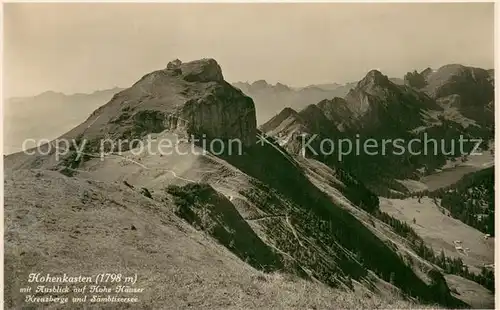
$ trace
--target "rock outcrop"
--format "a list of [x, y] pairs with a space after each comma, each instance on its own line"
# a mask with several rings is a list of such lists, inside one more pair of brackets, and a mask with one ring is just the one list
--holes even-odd
[[426, 74], [419, 73], [415, 70], [412, 72], [408, 72], [404, 77], [404, 84], [414, 88], [416, 89], [420, 89], [426, 86], [427, 83], [425, 79], [425, 75], [428, 74], [428, 71], [422, 71]]
[[376, 70], [370, 70], [363, 79], [359, 81], [357, 87], [360, 88], [364, 88], [368, 90], [373, 89], [376, 87], [386, 87], [390, 86], [392, 82], [390, 82], [389, 78], [381, 73], [380, 71]]
[[288, 107], [283, 109], [280, 113], [270, 119], [270, 120], [259, 127], [262, 132], [266, 133], [271, 131], [275, 129], [279, 126], [284, 122], [287, 121], [287, 123], [291, 123], [300, 119], [299, 115], [296, 111], [291, 108]]
[[427, 75], [426, 77], [428, 85], [425, 90], [431, 97], [436, 98], [447, 96], [453, 94], [460, 94], [471, 101], [470, 103], [479, 103], [477, 99], [480, 99], [488, 95], [488, 99], [493, 98], [493, 88], [490, 79], [490, 75], [488, 71], [480, 68], [469, 67], [457, 64], [449, 64], [441, 67], [433, 73]]
[[451, 106], [458, 109], [461, 114], [466, 117], [473, 120], [482, 126], [492, 127], [494, 120], [494, 115], [491, 103], [494, 101], [494, 85], [493, 72], [478, 68], [465, 66], [457, 64], [450, 64], [442, 67], [426, 76], [427, 85], [423, 90], [428, 94], [445, 108]]
[[256, 133], [256, 123], [255, 108], [252, 99], [225, 81], [220, 67], [214, 59], [204, 59], [183, 63], [177, 59], [168, 64], [165, 69], [152, 72], [143, 77], [131, 87], [122, 91], [114, 96], [111, 101], [94, 112], [88, 120], [70, 132], [69, 136], [84, 136], [88, 139], [140, 139], [150, 133], [156, 133], [166, 130], [191, 136], [225, 140], [238, 139], [247, 147], [254, 144]]
[[224, 78], [223, 79], [222, 71], [220, 67], [217, 62], [213, 59], [203, 59], [185, 63], [178, 64], [185, 80], [191, 82], [223, 82]]
[[407, 86], [394, 84], [388, 77], [376, 70], [372, 70], [345, 96], [346, 105], [339, 105], [341, 118], [346, 118], [350, 111], [352, 120], [349, 125], [355, 130], [361, 130], [367, 132], [381, 131], [385, 133], [392, 133], [396, 134], [408, 131], [423, 125], [420, 115], [423, 111], [430, 110], [438, 111], [442, 109], [430, 98], [423, 93]]

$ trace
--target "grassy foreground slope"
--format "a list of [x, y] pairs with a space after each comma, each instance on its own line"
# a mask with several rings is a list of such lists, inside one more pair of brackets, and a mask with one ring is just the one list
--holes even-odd
[[[144, 292], [136, 294], [141, 302], [131, 305], [123, 304], [109, 305], [95, 304], [90, 306], [101, 309], [276, 309], [389, 308], [413, 308], [418, 306], [395, 296], [379, 296], [356, 284], [356, 292], [333, 289], [322, 284], [279, 273], [263, 273], [246, 264], [203, 232], [198, 231], [175, 216], [172, 210], [173, 200], [169, 206], [148, 198], [120, 183], [108, 183], [76, 177], [69, 178], [57, 172], [44, 170], [21, 170], [5, 176], [5, 306], [9, 309], [20, 309], [37, 308], [23, 302], [25, 294], [19, 292], [20, 287], [25, 287], [28, 273], [41, 271], [56, 274], [64, 273], [88, 275], [100, 272], [121, 272], [125, 274], [138, 273], [136, 287], [144, 288]], [[64, 309], [69, 305], [45, 304], [43, 309]], [[79, 309], [75, 304], [68, 306], [74, 309]]]

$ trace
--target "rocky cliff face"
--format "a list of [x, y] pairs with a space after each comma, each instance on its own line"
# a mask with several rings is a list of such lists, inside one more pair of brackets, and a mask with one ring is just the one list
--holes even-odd
[[450, 64], [442, 67], [426, 76], [427, 86], [423, 89], [428, 94], [446, 109], [450, 107], [455, 108], [464, 116], [473, 120], [481, 126], [492, 126], [494, 119], [493, 107], [494, 95], [494, 80], [493, 71], [489, 71], [479, 68], [469, 67], [456, 64]]
[[210, 139], [240, 139], [243, 146], [251, 146], [255, 143], [256, 127], [255, 107], [252, 99], [248, 97], [225, 81], [220, 67], [214, 59], [203, 59], [185, 63], [176, 60], [169, 63], [165, 69], [152, 72], [146, 75], [132, 86], [115, 95], [110, 102], [94, 112], [85, 122], [70, 132], [68, 136], [84, 136], [89, 139], [103, 138], [120, 139], [140, 139], [149, 133], [156, 133], [165, 130], [169, 130], [180, 134], [198, 137], [204, 136]]
[[289, 124], [293, 122], [301, 122], [299, 114], [294, 110], [291, 108], [287, 107], [282, 110], [282, 111], [260, 127], [261, 131], [266, 133], [273, 130], [285, 122]]
[[[428, 110], [438, 111], [442, 109], [429, 97], [407, 86], [394, 84], [384, 75], [376, 70], [371, 70], [345, 97], [346, 104], [333, 105], [339, 107], [338, 116], [339, 119], [351, 118], [350, 128], [356, 131], [365, 131], [370, 132], [377, 131], [394, 133], [401, 132], [406, 132], [423, 125], [421, 117], [421, 113]], [[331, 115], [335, 109], [330, 109]]]

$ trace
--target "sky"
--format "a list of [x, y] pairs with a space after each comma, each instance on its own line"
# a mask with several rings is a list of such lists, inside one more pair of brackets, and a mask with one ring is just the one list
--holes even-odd
[[319, 83], [342, 83], [360, 80], [370, 69], [377, 69], [391, 77], [402, 77], [407, 71], [456, 63], [487, 68], [494, 68], [494, 3], [392, 3], [250, 4], [96, 3], [4, 3], [4, 59], [3, 72], [5, 97], [34, 95], [49, 90], [67, 93], [88, 92], [115, 87], [128, 87], [148, 72], [165, 68], [168, 62], [176, 58], [185, 61], [203, 58], [215, 58], [221, 66], [225, 79], [230, 82], [264, 79], [270, 83], [279, 82], [293, 86], [303, 86]]

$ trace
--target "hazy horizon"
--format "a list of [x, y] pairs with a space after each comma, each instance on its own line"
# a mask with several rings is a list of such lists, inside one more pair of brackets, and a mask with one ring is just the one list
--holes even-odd
[[437, 68], [448, 63], [457, 63], [490, 69], [494, 67], [494, 3], [396, 3], [249, 4], [89, 3], [9, 3], [4, 5], [4, 97], [30, 96], [49, 91], [62, 92], [66, 94], [87, 93], [117, 87], [128, 87], [149, 72], [164, 68], [168, 62], [176, 58], [186, 61], [202, 58], [215, 58], [221, 65], [225, 79], [230, 82], [264, 80], [272, 84], [279, 82], [295, 87], [327, 83], [345, 83], [360, 80], [370, 69], [377, 69], [390, 77], [402, 77], [407, 72], [414, 69]]

